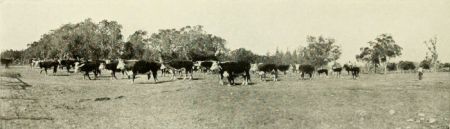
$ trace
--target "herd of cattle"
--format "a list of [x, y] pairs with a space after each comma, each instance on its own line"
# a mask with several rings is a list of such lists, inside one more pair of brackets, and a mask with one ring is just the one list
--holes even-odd
[[[89, 80], [91, 80], [90, 73], [94, 73], [95, 79], [104, 70], [111, 72], [111, 77], [117, 79], [116, 73], [120, 72], [125, 75], [134, 82], [137, 74], [146, 74], [148, 80], [153, 76], [154, 82], [158, 82], [157, 75], [158, 71], [161, 71], [162, 75], [171, 74], [171, 80], [175, 79], [175, 74], [184, 75], [184, 79], [188, 78], [192, 80], [194, 71], [206, 73], [207, 72], [218, 73], [220, 78], [220, 84], [224, 84], [223, 79], [226, 78], [230, 86], [235, 84], [235, 78], [241, 76], [243, 77], [243, 81], [242, 85], [247, 85], [251, 81], [250, 75], [253, 74], [259, 75], [261, 80], [265, 81], [266, 75], [270, 75], [273, 81], [278, 81], [278, 73], [281, 72], [285, 74], [289, 69], [294, 73], [300, 73], [301, 78], [305, 80], [307, 74], [310, 80], [316, 71], [318, 76], [325, 75], [323, 76], [328, 76], [329, 70], [320, 68], [316, 69], [313, 65], [305, 65], [295, 64], [287, 65], [265, 64], [261, 63], [257, 64], [251, 64], [247, 62], [235, 62], [201, 61], [175, 60], [163, 63], [143, 60], [124, 60], [121, 59], [117, 60], [103, 60], [89, 61], [67, 60], [30, 60], [30, 67], [40, 67], [40, 73], [45, 72], [47, 75], [47, 70], [53, 69], [53, 73], [57, 72], [58, 68], [62, 69], [66, 69], [68, 73], [71, 73], [71, 68], [74, 68], [74, 73], [82, 72], [84, 80], [87, 76]], [[343, 67], [338, 66], [332, 68], [331, 72], [335, 73], [336, 77], [340, 77], [341, 72], [344, 68], [355, 80], [358, 76], [360, 71], [359, 67], [345, 64]]]

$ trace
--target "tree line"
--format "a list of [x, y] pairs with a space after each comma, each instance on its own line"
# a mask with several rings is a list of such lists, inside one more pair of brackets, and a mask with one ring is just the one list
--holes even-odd
[[[180, 27], [179, 29], [161, 29], [154, 33], [150, 33], [144, 30], [137, 30], [126, 38], [122, 34], [122, 25], [115, 21], [102, 20], [96, 24], [89, 18], [76, 24], [69, 23], [61, 26], [42, 35], [40, 39], [31, 43], [27, 44], [27, 48], [23, 50], [8, 50], [2, 52], [1, 57], [25, 61], [29, 59], [84, 59], [88, 60], [109, 59], [129, 59], [161, 61], [180, 60], [190, 60], [194, 61], [205, 60], [232, 61], [244, 61], [254, 63], [297, 64], [309, 64], [318, 67], [323, 67], [329, 64], [336, 64], [342, 53], [341, 47], [336, 44], [336, 39], [322, 36], [307, 36], [306, 39], [307, 46], [300, 46], [292, 50], [280, 50], [278, 47], [274, 53], [267, 53], [263, 55], [256, 54], [249, 50], [244, 48], [240, 48], [233, 50], [226, 48], [226, 40], [221, 37], [206, 32], [201, 25]], [[361, 52], [355, 56], [358, 62], [365, 62], [367, 70], [380, 68], [382, 65], [385, 71], [390, 70], [389, 66], [394, 65], [389, 63], [390, 59], [400, 56], [402, 48], [397, 44], [391, 35], [387, 34], [381, 34], [372, 41], [368, 42], [369, 46], [360, 48]], [[425, 42], [431, 56], [426, 58], [420, 66], [424, 67], [427, 66], [438, 67], [436, 47], [436, 38]]]

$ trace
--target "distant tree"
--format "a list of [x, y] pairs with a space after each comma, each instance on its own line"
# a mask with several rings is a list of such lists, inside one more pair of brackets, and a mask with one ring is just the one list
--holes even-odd
[[374, 69], [374, 73], [377, 73], [377, 69], [380, 65], [381, 61], [385, 61], [386, 58], [379, 58], [379, 53], [373, 49], [369, 47], [364, 47], [360, 48], [361, 53], [357, 55], [356, 56], [356, 60], [359, 61], [366, 63], [367, 72], [368, 71], [370, 71], [371, 65]]
[[147, 49], [148, 51], [148, 39], [146, 38], [147, 32], [142, 30], [138, 30], [136, 31], [128, 37], [128, 42], [130, 42], [132, 44], [134, 52], [134, 59], [142, 59]]
[[388, 63], [391, 58], [394, 58], [401, 55], [402, 53], [401, 54], [402, 47], [401, 47], [397, 44], [396, 43], [392, 36], [388, 34], [382, 34], [375, 38], [375, 41], [369, 41], [369, 43], [373, 50], [376, 55], [377, 57], [378, 55], [378, 60], [385, 63], [385, 74], [387, 70], [387, 61]]
[[436, 72], [438, 65], [437, 60], [438, 62], [438, 58], [437, 45], [436, 47], [437, 41], [437, 37], [435, 37], [431, 39], [427, 42], [428, 41], [424, 41], [424, 43], [428, 49], [431, 54], [431, 62], [430, 62], [434, 72], [435, 70]]
[[135, 57], [135, 54], [133, 44], [130, 42], [126, 42], [123, 47], [121, 56], [119, 57], [122, 59], [131, 59]]
[[249, 50], [247, 50], [244, 48], [240, 48], [235, 50], [234, 50], [230, 52], [230, 56], [233, 61], [240, 61], [252, 63], [256, 61], [255, 58], [255, 54]]
[[397, 69], [397, 64], [395, 63], [388, 63], [387, 65], [387, 69], [390, 71], [396, 71]]
[[431, 60], [424, 59], [426, 60], [421, 61], [419, 65], [421, 67], [424, 69], [430, 69], [431, 67], [431, 62], [432, 64]]
[[403, 70], [414, 70], [416, 67], [413, 62], [409, 61], [400, 61], [399, 64], [399, 68], [401, 68]]
[[340, 56], [341, 54], [341, 50], [339, 46], [335, 45], [335, 39], [331, 38], [325, 38], [321, 36], [316, 37], [312, 36], [308, 36], [307, 39], [308, 46], [302, 50], [301, 56], [299, 56], [303, 58], [307, 61], [305, 62], [320, 67], [326, 65], [330, 62], [337, 60]]
[[152, 34], [149, 39], [151, 48], [157, 52], [159, 57], [161, 61], [164, 60], [179, 59], [192, 60], [215, 59], [214, 57], [222, 59], [227, 59], [226, 54], [228, 51], [225, 47], [225, 40], [220, 37], [209, 34], [202, 30], [202, 26], [198, 25], [193, 27], [189, 26], [184, 27], [178, 30], [176, 29], [169, 29], [161, 30], [157, 33]]

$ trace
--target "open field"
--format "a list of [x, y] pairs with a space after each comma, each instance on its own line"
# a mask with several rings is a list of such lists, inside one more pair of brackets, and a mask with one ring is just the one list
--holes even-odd
[[[106, 128], [110, 129], [141, 128], [199, 129], [204, 128], [253, 128], [257, 129], [266, 128], [358, 129], [431, 128], [449, 129], [450, 124], [450, 73], [425, 73], [424, 80], [418, 81], [415, 74], [400, 74], [376, 75], [362, 74], [358, 80], [353, 80], [348, 76], [338, 79], [332, 77], [309, 80], [299, 80], [299, 74], [280, 75], [280, 82], [261, 82], [254, 74], [252, 78], [253, 84], [249, 86], [220, 86], [216, 75], [206, 75], [199, 73], [194, 74], [194, 80], [188, 81], [178, 80], [169, 82], [169, 77], [160, 77], [160, 82], [156, 84], [142, 75], [133, 85], [128, 79], [111, 80], [106, 72], [97, 80], [83, 80], [82, 74], [69, 74], [60, 71], [55, 75], [39, 74], [39, 70], [26, 67], [13, 67], [7, 70], [2, 67], [0, 72], [14, 71], [20, 73], [23, 81], [31, 85], [26, 90], [14, 89], [7, 79], [3, 77], [0, 89], [1, 99], [0, 121], [2, 129], [19, 128], [40, 128], [44, 129], [57, 128], [87, 128], [91, 129]], [[5, 119], [9, 116], [13, 116], [18, 114], [27, 119]], [[96, 99], [107, 97], [111, 100]], [[125, 77], [118, 73], [118, 77]]]

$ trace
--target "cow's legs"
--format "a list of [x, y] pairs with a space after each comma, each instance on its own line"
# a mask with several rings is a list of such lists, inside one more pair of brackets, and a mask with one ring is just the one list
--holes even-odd
[[220, 85], [224, 85], [223, 78], [223, 73], [219, 73], [219, 83]]
[[132, 82], [133, 84], [136, 76], [135, 72], [134, 71], [132, 75], [131, 74], [132, 78]]
[[175, 80], [175, 70], [172, 69], [171, 71], [172, 75], [171, 80]]
[[158, 80], [157, 77], [157, 69], [156, 71], [152, 71], [152, 73], [154, 80], [155, 84]]
[[[90, 81], [91, 79], [89, 75], [89, 72], [85, 72], [84, 76], [87, 76]], [[94, 73], [95, 75], [95, 72]]]

